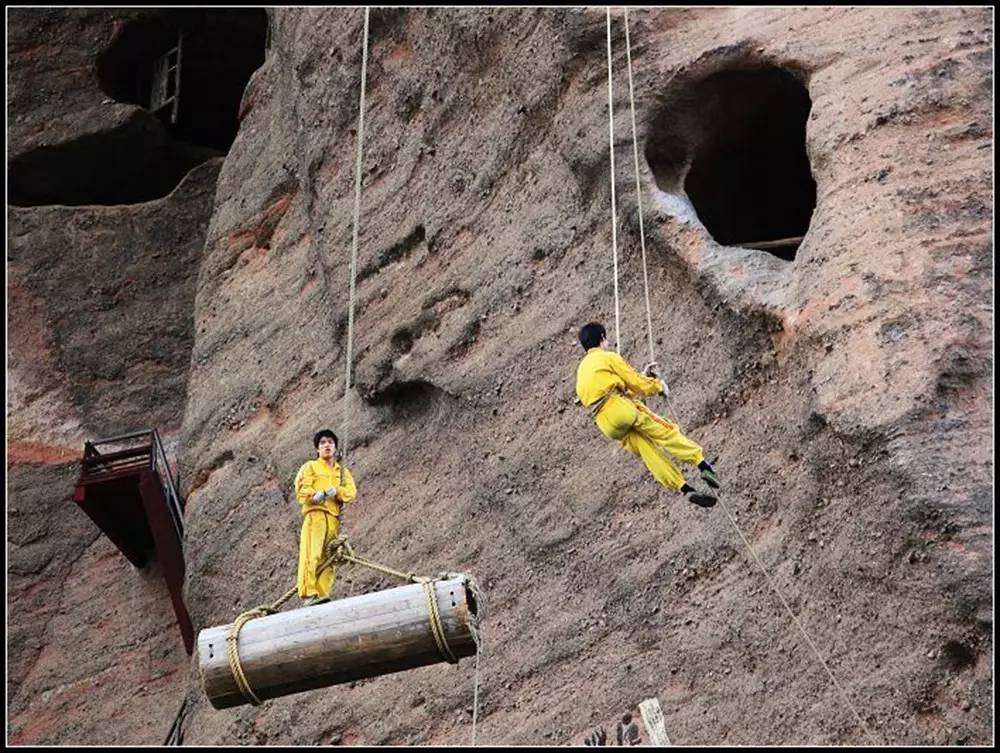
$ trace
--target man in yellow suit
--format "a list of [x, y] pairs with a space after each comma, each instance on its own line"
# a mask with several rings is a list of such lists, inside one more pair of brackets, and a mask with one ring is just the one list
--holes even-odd
[[618, 353], [607, 350], [606, 329], [599, 323], [589, 323], [580, 330], [579, 337], [586, 354], [577, 368], [576, 391], [581, 403], [590, 409], [600, 430], [608, 437], [621, 443], [624, 448], [641, 458], [656, 480], [669, 489], [679, 491], [693, 503], [702, 507], [713, 507], [718, 500], [710, 494], [701, 493], [686, 483], [685, 478], [663, 452], [668, 452], [679, 459], [697, 465], [705, 482], [713, 488], [719, 488], [720, 483], [712, 468], [705, 460], [702, 448], [682, 434], [677, 426], [664, 419], [645, 406], [639, 398], [669, 393], [666, 382], [656, 377], [651, 365], [641, 375]]
[[307, 606], [328, 601], [335, 577], [335, 568], [330, 567], [319, 573], [317, 569], [327, 556], [326, 548], [337, 536], [342, 505], [352, 502], [356, 496], [356, 487], [350, 472], [336, 462], [337, 438], [331, 430], [325, 429], [316, 433], [313, 440], [318, 456], [302, 465], [295, 478], [296, 498], [302, 506], [304, 517], [301, 533], [297, 584], [300, 598], [308, 599]]

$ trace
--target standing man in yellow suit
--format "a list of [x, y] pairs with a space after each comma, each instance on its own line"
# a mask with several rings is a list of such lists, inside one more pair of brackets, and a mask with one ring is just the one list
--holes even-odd
[[304, 517], [301, 533], [297, 584], [300, 598], [308, 600], [306, 606], [329, 601], [336, 568], [330, 567], [317, 574], [318, 567], [325, 559], [327, 546], [338, 536], [339, 521], [342, 505], [353, 501], [357, 494], [355, 484], [349, 471], [336, 462], [337, 437], [330, 429], [324, 429], [315, 434], [313, 441], [318, 457], [302, 465], [295, 478], [296, 498], [302, 506]]
[[625, 449], [641, 458], [656, 480], [669, 489], [679, 491], [693, 503], [702, 507], [713, 507], [718, 500], [710, 494], [701, 493], [686, 483], [685, 478], [663, 452], [668, 452], [680, 460], [696, 464], [701, 472], [701, 477], [711, 488], [719, 488], [720, 483], [712, 468], [705, 460], [702, 448], [682, 434], [677, 426], [664, 419], [645, 406], [638, 398], [669, 393], [666, 381], [656, 378], [652, 363], [646, 370], [646, 375], [640, 374], [618, 353], [607, 350], [606, 328], [599, 323], [589, 323], [580, 330], [579, 337], [586, 354], [577, 368], [576, 391], [581, 403], [590, 409], [600, 430], [609, 438], [619, 442]]

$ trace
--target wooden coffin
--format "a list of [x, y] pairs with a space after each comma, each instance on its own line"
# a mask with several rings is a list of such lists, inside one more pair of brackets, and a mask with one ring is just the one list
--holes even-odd
[[[249, 620], [240, 631], [238, 643], [239, 660], [252, 691], [262, 700], [446, 661], [435, 640], [424, 586], [412, 584]], [[469, 576], [457, 575], [433, 582], [440, 618], [448, 648], [456, 659], [475, 655], [479, 607], [474, 583]], [[205, 692], [214, 708], [222, 709], [251, 703], [240, 691], [230, 667], [226, 641], [230, 624], [200, 630], [197, 645], [199, 665]]]

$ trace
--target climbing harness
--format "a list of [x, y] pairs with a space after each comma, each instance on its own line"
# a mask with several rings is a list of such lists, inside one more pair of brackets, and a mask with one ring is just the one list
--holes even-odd
[[596, 418], [597, 415], [610, 398], [615, 395], [624, 396], [620, 390], [616, 388], [611, 388], [606, 394], [590, 405], [585, 407], [590, 411], [592, 416]]

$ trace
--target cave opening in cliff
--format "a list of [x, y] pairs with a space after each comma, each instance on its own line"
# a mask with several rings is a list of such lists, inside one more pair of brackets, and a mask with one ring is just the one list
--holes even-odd
[[646, 157], [659, 189], [671, 193], [685, 193], [703, 225], [719, 244], [762, 249], [784, 260], [792, 261], [810, 223], [817, 197], [805, 142], [806, 124], [812, 104], [804, 83], [791, 72], [770, 64], [756, 67], [721, 71], [686, 85], [668, 97], [654, 121], [646, 147]]
[[267, 13], [264, 9], [201, 9], [189, 8], [156, 12], [140, 17], [124, 26], [111, 45], [97, 60], [98, 80], [103, 90], [117, 101], [139, 105], [153, 112], [165, 124], [172, 138], [226, 153], [235, 139], [240, 101], [249, 78], [264, 60], [269, 28]]
[[117, 110], [80, 112], [79, 118], [91, 118], [76, 138], [45, 144], [12, 158], [8, 166], [8, 202], [15, 206], [69, 205], [122, 205], [150, 201], [168, 195], [195, 166], [229, 151], [239, 126], [239, 106], [250, 75], [263, 63], [269, 26], [265, 9], [183, 9], [146, 11], [124, 24], [107, 50], [97, 59], [97, 77], [102, 90], [115, 100], [144, 108], [128, 112]]

